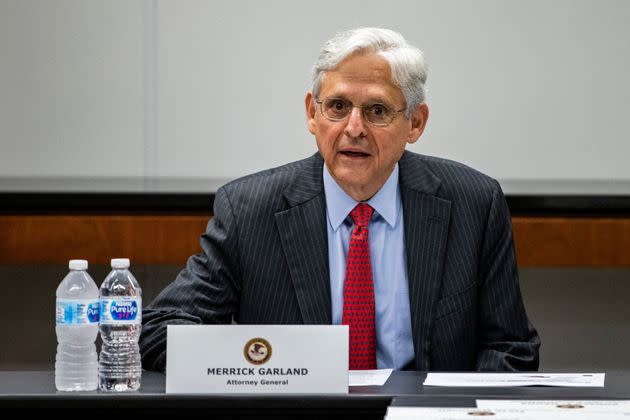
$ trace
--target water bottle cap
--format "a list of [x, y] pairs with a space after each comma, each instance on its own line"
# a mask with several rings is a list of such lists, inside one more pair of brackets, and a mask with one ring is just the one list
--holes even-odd
[[87, 270], [88, 266], [88, 261], [83, 259], [73, 259], [71, 260], [70, 260], [68, 265], [69, 269], [74, 270]]
[[130, 260], [127, 258], [113, 258], [115, 259], [111, 259], [111, 267], [114, 268], [120, 268], [120, 269], [124, 268], [128, 268], [130, 265]]

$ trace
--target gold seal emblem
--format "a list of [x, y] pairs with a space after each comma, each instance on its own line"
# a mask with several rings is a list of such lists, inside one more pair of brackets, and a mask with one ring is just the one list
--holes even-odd
[[560, 404], [556, 406], [557, 408], [566, 409], [580, 409], [584, 408], [584, 406], [578, 403], [563, 403], [565, 404]]
[[247, 342], [244, 347], [244, 356], [246, 360], [252, 364], [259, 365], [266, 363], [270, 359], [272, 355], [272, 348], [270, 344], [267, 340], [263, 338], [257, 337], [258, 338], [253, 338], [248, 341]]
[[495, 413], [489, 410], [474, 410], [476, 411], [471, 411], [467, 412], [467, 415], [472, 416], [493, 416], [496, 414]]

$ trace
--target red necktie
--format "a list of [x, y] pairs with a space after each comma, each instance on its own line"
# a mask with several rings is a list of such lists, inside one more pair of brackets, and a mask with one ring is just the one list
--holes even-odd
[[346, 265], [346, 275], [344, 285], [344, 292], [342, 324], [349, 325], [349, 368], [353, 370], [376, 369], [376, 347], [374, 291], [373, 278], [368, 240], [368, 225], [374, 209], [366, 203], [359, 203], [352, 211], [350, 215], [355, 225], [351, 235]]

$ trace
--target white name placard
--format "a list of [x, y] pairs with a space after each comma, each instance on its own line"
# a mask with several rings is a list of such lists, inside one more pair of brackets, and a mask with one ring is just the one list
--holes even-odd
[[326, 393], [348, 393], [348, 326], [338, 325], [168, 325], [167, 333], [166, 393]]

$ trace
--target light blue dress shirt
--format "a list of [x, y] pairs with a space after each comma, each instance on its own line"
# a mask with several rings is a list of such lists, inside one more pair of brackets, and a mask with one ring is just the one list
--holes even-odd
[[[368, 202], [375, 210], [368, 228], [368, 233], [375, 294], [375, 313], [377, 348], [377, 365], [378, 369], [387, 368], [400, 369], [413, 360], [414, 356], [404, 238], [403, 210], [398, 181], [399, 169], [397, 164], [394, 170], [384, 185]], [[343, 289], [350, 236], [354, 226], [349, 214], [358, 203], [342, 190], [329, 173], [327, 168], [324, 164], [323, 177], [327, 208], [327, 221], [329, 260], [332, 302], [332, 324], [341, 324], [343, 307]]]

